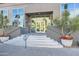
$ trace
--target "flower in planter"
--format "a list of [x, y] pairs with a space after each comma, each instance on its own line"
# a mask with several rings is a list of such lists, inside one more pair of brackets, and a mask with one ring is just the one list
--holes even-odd
[[58, 38], [62, 39], [67, 40], [72, 40], [74, 38], [70, 35], [62, 35]]

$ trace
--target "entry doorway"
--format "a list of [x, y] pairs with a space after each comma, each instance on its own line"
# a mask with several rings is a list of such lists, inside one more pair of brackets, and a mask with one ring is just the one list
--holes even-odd
[[[46, 24], [44, 19], [43, 21], [43, 17], [38, 17], [30, 19], [33, 21], [32, 24], [32, 30], [33, 28], [34, 27], [36, 33], [45, 33], [46, 29]], [[34, 26], [33, 24], [34, 21]]]
[[37, 21], [36, 24], [36, 33], [45, 33], [45, 29], [46, 31], [45, 26], [45, 21]]
[[[25, 15], [28, 16], [28, 19], [27, 20], [29, 20], [27, 21], [27, 25], [29, 25], [28, 27], [30, 27], [29, 30], [31, 33], [45, 33], [47, 29], [47, 27], [50, 26], [53, 18], [53, 12], [37, 12], [37, 13], [29, 13]], [[30, 25], [29, 24], [30, 24]]]

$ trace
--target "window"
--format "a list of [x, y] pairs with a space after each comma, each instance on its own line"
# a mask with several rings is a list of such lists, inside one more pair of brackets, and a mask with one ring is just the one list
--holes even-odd
[[8, 10], [6, 9], [1, 9], [0, 12], [3, 11], [3, 16], [8, 16]]
[[[69, 3], [67, 4], [68, 6], [67, 10], [68, 10], [70, 14], [70, 18], [71, 17], [75, 16], [75, 11], [74, 13], [75, 8], [75, 4], [73, 3]], [[60, 7], [60, 9], [61, 15], [64, 11], [64, 4], [61, 4]]]
[[13, 22], [15, 19], [16, 15], [19, 15], [20, 16], [19, 21], [20, 22], [19, 26], [22, 27], [23, 27], [24, 23], [24, 17], [25, 19], [24, 14], [24, 9], [22, 8], [15, 8], [17, 9], [13, 9], [13, 14], [12, 12], [13, 16]]
[[75, 3], [75, 16], [79, 16], [79, 3]]

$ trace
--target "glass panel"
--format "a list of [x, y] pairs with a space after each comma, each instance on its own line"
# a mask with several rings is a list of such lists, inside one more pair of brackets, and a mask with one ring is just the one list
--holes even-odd
[[3, 14], [4, 16], [8, 16], [8, 11], [7, 10], [3, 10]]
[[[67, 11], [68, 10], [70, 14], [70, 17], [76, 16], [75, 15], [74, 9], [75, 11], [74, 3], [70, 3], [66, 5], [68, 5]], [[60, 9], [61, 15], [64, 11], [64, 4], [61, 4], [60, 7]]]
[[79, 3], [75, 3], [75, 8], [78, 9], [79, 7]]
[[24, 10], [21, 8], [19, 9], [18, 10], [18, 14], [23, 15], [24, 14]]
[[[67, 4], [68, 6], [67, 10], [69, 11], [73, 11], [74, 9], [74, 3], [71, 3]], [[61, 12], [64, 12], [64, 4], [61, 4], [60, 7]]]
[[79, 3], [75, 3], [75, 16], [79, 16]]
[[68, 11], [74, 11], [74, 3], [70, 3], [69, 5], [68, 3]]
[[18, 17], [20, 18], [17, 18], [19, 23], [18, 26], [23, 27], [24, 17], [24, 9], [22, 8], [16, 8], [18, 9], [13, 9], [13, 23], [16, 19], [16, 15], [20, 16]]
[[6, 9], [1, 9], [0, 11], [3, 11], [3, 16], [8, 16], [8, 10]]
[[68, 10], [70, 14], [70, 18], [74, 17], [75, 15], [75, 11], [74, 13], [75, 8], [74, 7], [74, 3], [72, 4], [68, 4]]
[[17, 9], [13, 9], [13, 15], [14, 17], [17, 13]]
[[60, 12], [63, 13], [64, 11], [64, 4], [61, 4], [60, 7]]
[[35, 31], [37, 33], [45, 33], [46, 30], [48, 25], [49, 25], [50, 22], [49, 17], [35, 17], [37, 18], [32, 18], [32, 20], [31, 31], [34, 32]]

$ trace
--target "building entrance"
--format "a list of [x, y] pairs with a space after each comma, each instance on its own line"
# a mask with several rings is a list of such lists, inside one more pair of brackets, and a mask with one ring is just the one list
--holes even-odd
[[32, 21], [31, 26], [31, 31], [33, 31], [37, 33], [45, 33], [47, 29], [48, 26], [51, 25], [51, 21], [50, 21], [49, 17], [44, 17], [46, 16], [42, 17], [39, 17], [31, 18]]
[[46, 27], [45, 29], [46, 25], [45, 27], [45, 21], [41, 20], [42, 21], [37, 21], [36, 24], [36, 28], [35, 32], [38, 33], [45, 33]]
[[43, 20], [43, 17], [38, 17], [30, 19], [32, 20], [32, 28], [31, 26], [32, 29], [30, 30], [33, 30], [37, 33], [45, 33], [46, 29], [47, 25], [46, 27], [47, 23], [46, 25], [45, 20]]
[[30, 32], [33, 33], [45, 33], [47, 29], [47, 27], [51, 25], [51, 21], [53, 16], [52, 17], [52, 12], [43, 12], [41, 13], [31, 13], [27, 15], [29, 15], [30, 23], [31, 24], [30, 27]]

